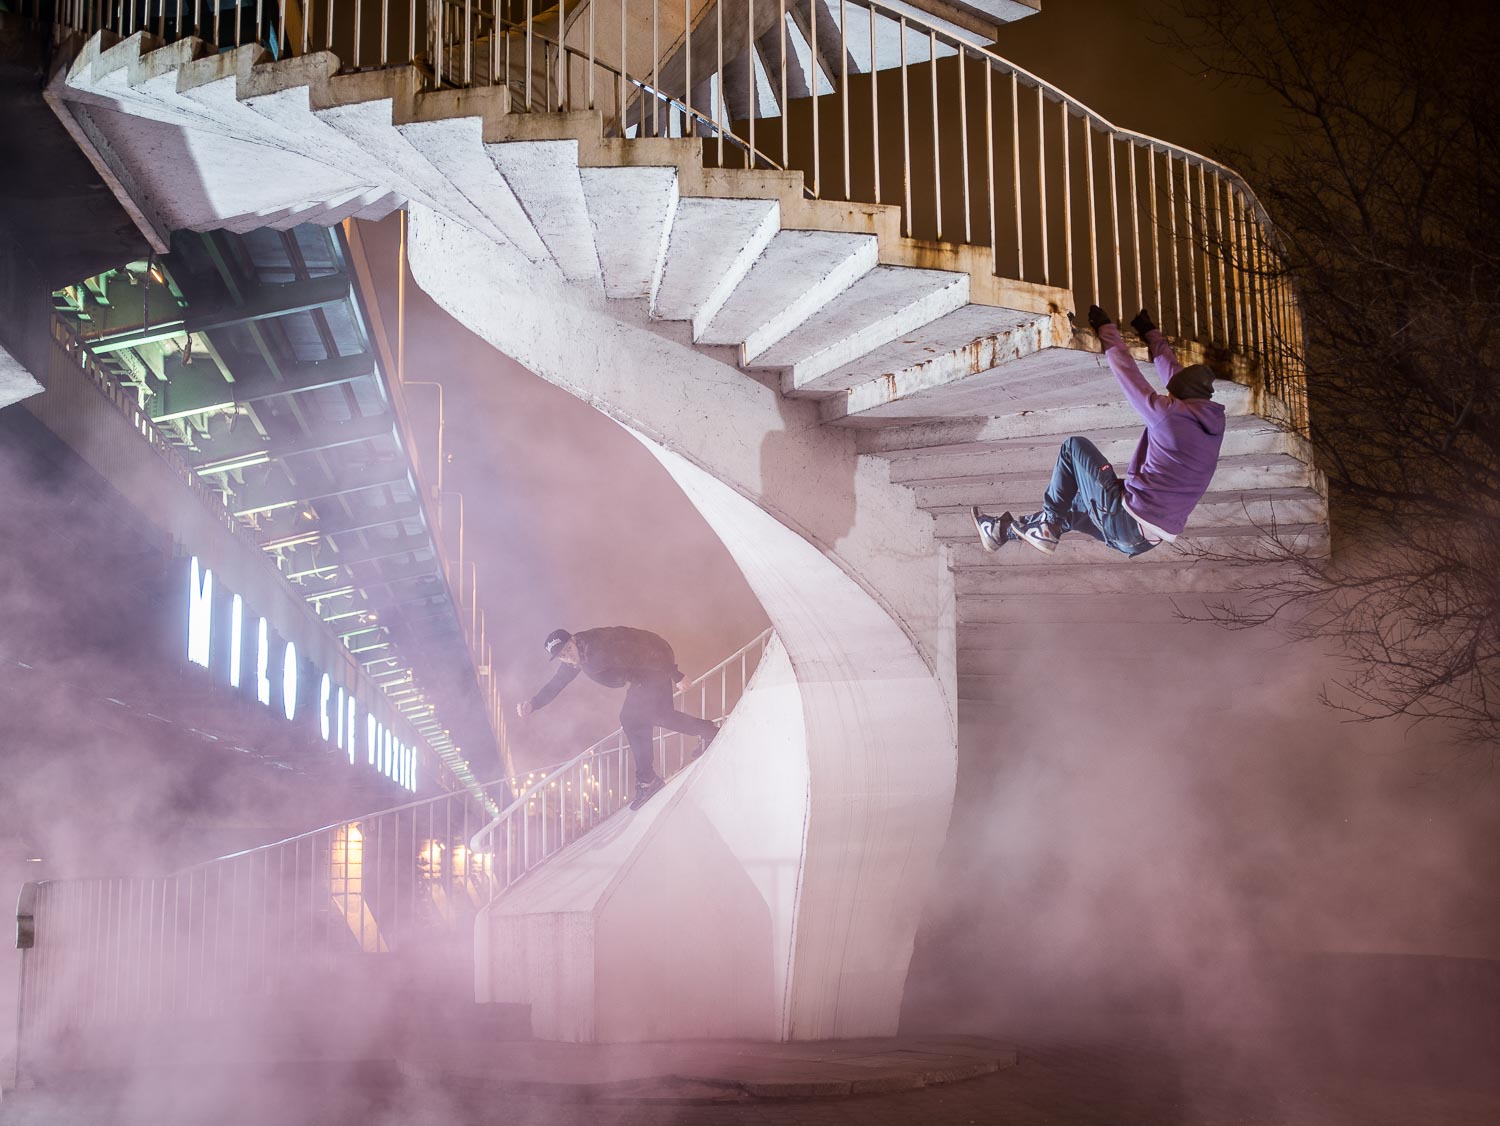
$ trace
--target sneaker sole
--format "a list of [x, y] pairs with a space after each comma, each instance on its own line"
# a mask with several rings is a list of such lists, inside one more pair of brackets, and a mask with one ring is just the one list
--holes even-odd
[[1049, 555], [1055, 553], [1058, 545], [1054, 542], [1036, 539], [1033, 538], [1025, 532], [1021, 532], [1020, 538], [1026, 543], [1045, 554]]
[[981, 516], [979, 508], [975, 507], [971, 509], [971, 518], [980, 539], [982, 548], [987, 552], [992, 553], [996, 552], [1000, 546], [1000, 542], [995, 540], [985, 532], [981, 524]]

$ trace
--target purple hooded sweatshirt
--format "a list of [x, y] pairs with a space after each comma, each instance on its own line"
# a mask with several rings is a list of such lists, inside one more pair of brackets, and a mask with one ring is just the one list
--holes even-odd
[[[1118, 325], [1104, 325], [1099, 332], [1107, 360], [1128, 401], [1147, 426], [1132, 457], [1123, 482], [1129, 511], [1174, 536], [1183, 532], [1190, 513], [1207, 490], [1216, 467], [1225, 429], [1224, 406], [1207, 399], [1179, 399], [1153, 390], [1126, 347]], [[1183, 368], [1159, 329], [1145, 337], [1150, 355], [1164, 383]]]

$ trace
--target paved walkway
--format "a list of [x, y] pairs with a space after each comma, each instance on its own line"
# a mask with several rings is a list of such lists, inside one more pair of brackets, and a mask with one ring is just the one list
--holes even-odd
[[525, 1041], [445, 1051], [439, 1056], [402, 1059], [399, 1073], [413, 1084], [491, 1096], [523, 1096], [571, 1102], [728, 1104], [756, 1099], [813, 1099], [909, 1091], [988, 1075], [1018, 1062], [1015, 1049], [981, 1037], [936, 1036], [784, 1044], [730, 1041], [585, 1045]]
[[[826, 1097], [684, 1101], [680, 1089], [661, 1102], [644, 1097], [644, 1090], [585, 1101], [557, 1097], [560, 1091], [500, 1093], [477, 1085], [441, 1084], [380, 1060], [359, 1064], [187, 1069], [146, 1073], [108, 1082], [99, 1079], [7, 1097], [0, 1104], [0, 1126], [636, 1126], [1224, 1126], [1491, 1126], [1500, 1121], [1500, 1075], [1440, 1085], [1418, 1072], [1396, 1075], [1385, 1069], [1333, 1072], [1265, 1058], [1257, 1045], [1165, 1044], [1104, 1038], [1021, 1043], [1018, 1063], [972, 1079], [905, 1091]], [[849, 1068], [861, 1056], [829, 1055], [829, 1068]]]

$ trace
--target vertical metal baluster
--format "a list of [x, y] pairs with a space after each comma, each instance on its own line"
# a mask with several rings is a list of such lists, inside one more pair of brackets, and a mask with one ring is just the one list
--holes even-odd
[[1195, 262], [1197, 252], [1192, 197], [1192, 176], [1191, 167], [1184, 161], [1183, 166], [1185, 221], [1187, 241], [1187, 251], [1186, 255], [1192, 329], [1192, 335], [1196, 339], [1198, 335], [1198, 299]]
[[1260, 282], [1255, 239], [1256, 232], [1254, 211], [1247, 195], [1241, 195], [1240, 200], [1243, 223], [1242, 234], [1244, 247], [1246, 276], [1246, 316], [1251, 355], [1258, 358], [1264, 352], [1264, 333], [1259, 311]]
[[1012, 129], [1011, 133], [1012, 147], [1012, 173], [1013, 200], [1015, 215], [1015, 229], [1017, 241], [1016, 256], [1017, 280], [1025, 280], [1023, 219], [1022, 212], [1019, 121], [1020, 112], [1019, 108], [1018, 75], [1012, 70], [1010, 74], [1010, 86]]
[[1230, 316], [1230, 285], [1232, 281], [1232, 262], [1230, 258], [1230, 241], [1223, 211], [1222, 181], [1216, 169], [1213, 174], [1213, 187], [1215, 236], [1219, 244], [1218, 264], [1221, 314], [1225, 348], [1233, 347], [1235, 343]]
[[1123, 271], [1121, 250], [1118, 187], [1116, 171], [1116, 159], [1117, 139], [1111, 130], [1104, 133], [1108, 149], [1110, 215], [1115, 288], [1113, 296], [1114, 307], [1123, 313]]
[[[302, 6], [302, 21], [300, 54], [306, 55], [309, 51], [309, 41], [312, 16], [311, 6], [312, 0], [301, 0]], [[195, 14], [195, 34], [197, 21], [197, 10], [200, 0], [194, 0]]]
[[809, 6], [810, 39], [809, 82], [811, 96], [813, 160], [813, 194], [815, 198], [822, 198], [822, 184], [820, 170], [821, 151], [820, 134], [819, 80], [822, 74], [818, 50], [818, 23], [815, 10]]
[[870, 77], [871, 127], [873, 182], [873, 201], [878, 205], [881, 201], [879, 117], [877, 40], [876, 11], [873, 5], [869, 9], [870, 51]]
[[[407, 55], [408, 61], [414, 62], [419, 54], [416, 31], [416, 0], [408, 0], [408, 26]], [[290, 0], [282, 0], [283, 4]]]
[[[526, 0], [526, 15], [524, 61], [525, 72], [524, 83], [524, 96], [525, 108], [529, 113], [534, 107], [532, 84], [534, 25], [534, 0]], [[592, 17], [593, 3], [590, 7], [591, 17], [590, 25], [591, 39], [591, 63], [592, 61]]]
[[1245, 217], [1242, 197], [1235, 186], [1226, 182], [1226, 190], [1228, 194], [1233, 236], [1235, 271], [1236, 329], [1240, 350], [1253, 354], [1252, 328], [1249, 317], [1249, 280], [1245, 233]]
[[464, 66], [463, 73], [465, 86], [472, 85], [473, 34], [472, 25], [472, 0], [464, 0], [464, 23], [463, 27], [464, 41]]
[[932, 108], [932, 133], [933, 141], [935, 214], [937, 238], [941, 241], [943, 236], [943, 223], [940, 146], [940, 134], [938, 120], [937, 64], [935, 31], [929, 30], [929, 42], [930, 92]]
[[[846, 0], [839, 0], [840, 10], [839, 44], [840, 56], [841, 87], [840, 92], [842, 123], [843, 197], [847, 201], [852, 198], [850, 160], [849, 86], [848, 75], [848, 28]], [[875, 78], [872, 71], [872, 83]], [[816, 17], [815, 9], [812, 14]]]
[[[595, 5], [591, 2], [588, 7], [587, 25], [588, 47], [587, 92], [587, 108], [591, 111], [596, 108], [595, 85], [596, 54], [595, 49], [595, 21], [594, 17]], [[528, 0], [528, 22], [529, 20], [529, 6], [532, 0]], [[688, 0], [684, 0], [685, 6], [685, 11]]]
[[715, 0], [716, 42], [716, 72], [714, 96], [713, 117], [716, 135], [717, 164], [720, 168], [724, 163], [724, 131], [723, 116], [726, 103], [723, 81], [723, 27], [722, 16], [724, 0]]
[[747, 47], [746, 51], [747, 71], [747, 88], [749, 111], [748, 138], [749, 150], [746, 160], [746, 167], [752, 169], [756, 168], [755, 126], [758, 104], [758, 89], [756, 79], [756, 53], [754, 23], [754, 0], [747, 0]]
[[1050, 285], [1050, 263], [1047, 207], [1045, 123], [1045, 94], [1039, 85], [1036, 89], [1037, 99], [1037, 111], [1036, 122], [1038, 137], [1038, 194], [1040, 209], [1040, 250], [1042, 270], [1042, 281], [1044, 285]]
[[362, 31], [362, 14], [363, 4], [362, 0], [354, 0], [353, 41], [353, 65], [356, 70], [360, 68]]
[[1158, 318], [1163, 317], [1162, 300], [1161, 273], [1160, 232], [1158, 214], [1158, 194], [1156, 172], [1156, 153], [1154, 145], [1148, 145], [1148, 171], [1149, 223], [1151, 235], [1152, 259], [1152, 272], [1154, 287], [1154, 299], [1153, 310]]
[[243, 19], [243, 12], [242, 8], [243, 0], [235, 0], [235, 33], [234, 38], [236, 47], [241, 46]]
[[1091, 276], [1091, 304], [1099, 304], [1100, 298], [1097, 241], [1097, 222], [1095, 192], [1093, 148], [1093, 123], [1089, 117], [1085, 115], [1085, 143], [1089, 238], [1089, 256]]
[[788, 126], [789, 116], [788, 93], [787, 25], [786, 0], [778, 0], [780, 49], [779, 61], [780, 79], [780, 96], [779, 109], [781, 120], [781, 148], [780, 163], [783, 168], [791, 169], [791, 162], [789, 152]]
[[325, 49], [332, 50], [333, 44], [334, 6], [336, 0], [325, 0]]
[[1167, 207], [1169, 219], [1169, 242], [1171, 253], [1171, 274], [1174, 316], [1177, 336], [1183, 335], [1185, 324], [1182, 312], [1177, 223], [1177, 212], [1175, 194], [1176, 175], [1171, 152], [1163, 150], [1167, 176]]
[[658, 137], [663, 136], [660, 119], [662, 108], [662, 95], [659, 72], [660, 53], [659, 34], [659, 0], [652, 0], [652, 58], [651, 79], [653, 92], [652, 101], [652, 123], [653, 135]]
[[958, 49], [959, 104], [961, 153], [961, 192], [964, 233], [964, 244], [972, 243], [972, 227], [970, 197], [970, 183], [969, 148], [967, 130], [967, 86], [966, 81], [967, 59], [965, 46], [960, 42]]
[[1060, 143], [1063, 161], [1063, 224], [1064, 246], [1065, 285], [1075, 306], [1077, 302], [1074, 286], [1074, 271], [1071, 185], [1070, 116], [1067, 101], [1059, 101], [1061, 129]]
[[[1142, 251], [1139, 224], [1138, 187], [1135, 152], [1136, 148], [1135, 143], [1127, 139], [1125, 143], [1129, 165], [1128, 183], [1131, 202], [1131, 215], [1133, 254], [1135, 270], [1135, 293], [1137, 308], [1143, 308], [1145, 304], [1143, 284]], [[1122, 315], [1127, 311], [1122, 307]]]
[[991, 275], [998, 275], [1000, 268], [998, 262], [998, 206], [994, 156], [994, 92], [993, 85], [994, 61], [987, 58], [984, 63], [984, 97], [985, 117], [984, 122], [986, 165], [985, 182], [987, 203], [987, 217], [991, 255]]
[[907, 23], [904, 14], [899, 20], [902, 103], [901, 115], [903, 138], [903, 155], [902, 174], [904, 194], [903, 221], [903, 234], [909, 238], [912, 234], [911, 172], [910, 139], [909, 84], [907, 53], [906, 45]]
[[[222, 41], [220, 37], [221, 9], [218, 0], [215, 0], [215, 5], [213, 13], [213, 41], [216, 48], [222, 45]], [[329, 0], [331, 6], [332, 0]]]

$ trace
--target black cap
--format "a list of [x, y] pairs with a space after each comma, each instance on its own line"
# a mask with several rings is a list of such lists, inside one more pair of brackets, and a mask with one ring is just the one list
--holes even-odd
[[1205, 364], [1194, 364], [1184, 368], [1171, 377], [1167, 384], [1167, 391], [1174, 397], [1181, 400], [1192, 399], [1213, 399], [1213, 383], [1215, 376], [1213, 370]]
[[550, 659], [555, 659], [560, 649], [570, 641], [572, 636], [569, 632], [563, 629], [558, 629], [550, 633], [545, 640], [544, 645]]

